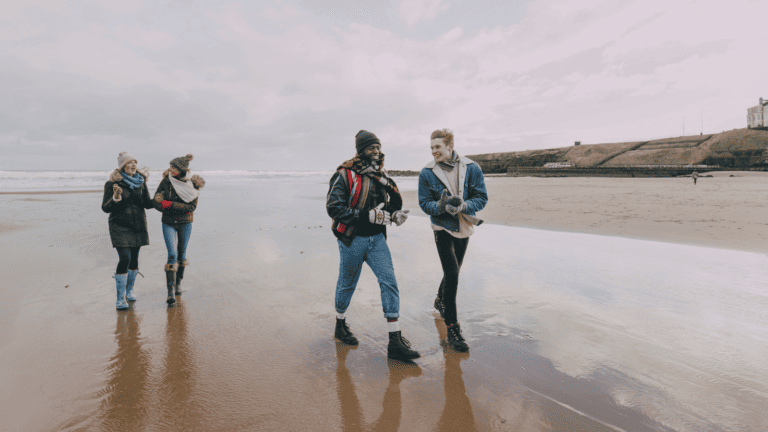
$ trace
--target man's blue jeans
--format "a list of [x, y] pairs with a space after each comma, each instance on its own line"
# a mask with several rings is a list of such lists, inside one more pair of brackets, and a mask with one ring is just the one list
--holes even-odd
[[399, 294], [390, 252], [383, 234], [367, 237], [355, 237], [348, 248], [338, 239], [340, 254], [340, 267], [335, 298], [335, 308], [338, 313], [345, 313], [350, 303], [361, 273], [363, 262], [367, 263], [377, 278], [380, 286], [382, 305], [385, 318], [399, 318]]
[[162, 226], [162, 230], [168, 253], [168, 264], [184, 261], [186, 250], [191, 233], [192, 227], [192, 223], [180, 224], [175, 224], [171, 225], [163, 223]]

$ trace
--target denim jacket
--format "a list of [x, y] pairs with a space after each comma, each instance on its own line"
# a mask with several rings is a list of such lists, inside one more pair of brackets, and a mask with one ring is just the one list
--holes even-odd
[[[440, 213], [437, 203], [444, 189], [451, 190], [448, 186], [448, 180], [445, 173], [439, 165], [433, 160], [422, 169], [419, 175], [419, 184], [418, 191], [419, 205], [424, 212], [429, 215], [432, 223], [451, 231], [459, 232], [460, 224], [458, 216], [453, 216], [446, 212]], [[472, 216], [478, 211], [482, 210], [488, 202], [488, 197], [481, 168], [477, 163], [465, 157], [460, 157], [459, 162], [455, 168], [459, 170], [458, 186], [459, 192], [466, 204], [463, 213]]]

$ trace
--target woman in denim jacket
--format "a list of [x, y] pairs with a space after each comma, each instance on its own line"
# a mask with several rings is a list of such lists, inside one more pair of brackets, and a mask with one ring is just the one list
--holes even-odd
[[456, 298], [459, 274], [468, 243], [469, 237], [474, 233], [474, 226], [480, 225], [483, 221], [475, 217], [476, 212], [482, 210], [488, 201], [482, 170], [477, 163], [465, 157], [460, 157], [454, 150], [454, 135], [449, 129], [443, 129], [432, 132], [430, 146], [434, 159], [421, 170], [419, 177], [418, 195], [420, 208], [430, 216], [438, 253], [444, 273], [434, 305], [444, 319], [448, 330], [448, 342], [456, 351], [465, 352], [469, 349], [462, 335], [457, 316]]

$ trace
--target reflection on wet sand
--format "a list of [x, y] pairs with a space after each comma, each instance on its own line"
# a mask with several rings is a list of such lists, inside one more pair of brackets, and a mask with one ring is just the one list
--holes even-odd
[[435, 323], [441, 343], [445, 360], [444, 386], [445, 398], [445, 406], [438, 421], [437, 432], [470, 432], [479, 430], [477, 426], [470, 401], [467, 395], [460, 362], [469, 358], [469, 353], [460, 353], [453, 350], [447, 343], [447, 329], [443, 321], [436, 319]]
[[101, 421], [100, 430], [109, 431], [125, 431], [142, 430], [147, 423], [147, 416], [150, 399], [147, 394], [147, 382], [149, 367], [149, 356], [142, 348], [139, 327], [139, 320], [135, 315], [133, 307], [125, 311], [118, 312], [115, 336], [117, 344], [117, 351], [110, 361], [107, 370], [108, 380], [100, 396], [104, 398], [100, 408], [100, 415]]
[[168, 307], [166, 313], [167, 318], [165, 336], [166, 351], [161, 373], [158, 406], [158, 416], [156, 423], [171, 430], [197, 430], [201, 429], [200, 421], [206, 418], [205, 413], [200, 411], [193, 393], [195, 389], [197, 374], [193, 356], [193, 349], [188, 335], [186, 311], [182, 300], [179, 298], [174, 306]]
[[351, 432], [367, 430], [378, 432], [391, 431], [399, 431], [402, 411], [400, 384], [405, 378], [421, 376], [421, 369], [416, 363], [399, 361], [388, 359], [387, 363], [389, 370], [389, 384], [384, 396], [382, 413], [374, 423], [366, 427], [363, 423], [363, 414], [351, 376], [346, 364], [346, 357], [350, 350], [355, 348], [336, 342], [336, 351], [338, 363], [336, 372], [338, 397], [341, 407], [343, 432]]

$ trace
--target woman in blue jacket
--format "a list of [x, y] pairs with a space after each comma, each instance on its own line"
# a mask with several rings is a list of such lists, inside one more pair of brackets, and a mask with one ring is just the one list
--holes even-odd
[[488, 201], [482, 170], [477, 163], [465, 157], [461, 157], [454, 151], [454, 135], [449, 129], [435, 130], [431, 135], [430, 147], [434, 159], [420, 171], [418, 192], [420, 208], [430, 216], [438, 253], [444, 273], [434, 305], [444, 319], [448, 330], [448, 342], [456, 351], [465, 352], [470, 350], [462, 335], [457, 316], [456, 298], [458, 286], [459, 273], [468, 244], [469, 238], [474, 233], [474, 226], [482, 224], [482, 220], [475, 217], [476, 212], [482, 210]]

